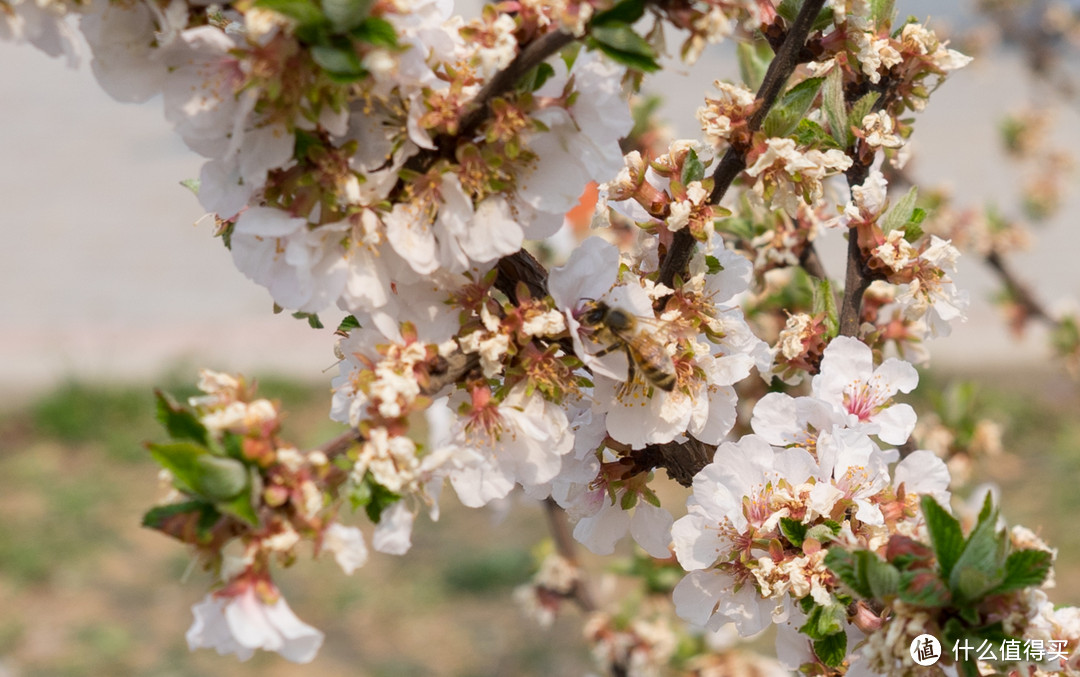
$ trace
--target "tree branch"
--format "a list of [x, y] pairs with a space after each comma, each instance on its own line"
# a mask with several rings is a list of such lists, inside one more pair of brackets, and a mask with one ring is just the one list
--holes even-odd
[[468, 110], [459, 120], [457, 133], [453, 135], [440, 135], [433, 140], [434, 149], [423, 149], [406, 162], [406, 168], [419, 172], [427, 171], [439, 157], [452, 157], [460, 139], [468, 139], [475, 136], [479, 128], [491, 113], [491, 103], [498, 97], [511, 90], [529, 71], [572, 42], [576, 38], [560, 29], [545, 34], [523, 48], [506, 68], [495, 74], [469, 104]]
[[[759, 130], [767, 114], [798, 64], [802, 62], [802, 52], [814, 22], [826, 0], [806, 0], [770, 64], [757, 95], [760, 105], [748, 121], [748, 130], [750, 135]], [[659, 281], [668, 287], [672, 287], [676, 276], [683, 272], [693, 252], [695, 240], [688, 228], [684, 228], [675, 233], [672, 244], [661, 265]], [[714, 185], [710, 198], [711, 205], [719, 203], [735, 179], [746, 167], [744, 155], [745, 149], [730, 145], [713, 174]]]
[[1040, 320], [1056, 326], [1059, 322], [1052, 317], [1035, 297], [1027, 286], [1019, 281], [1000, 254], [996, 251], [992, 251], [984, 257], [988, 265], [994, 270], [1005, 285], [1013, 300], [1021, 306], [1027, 314]]

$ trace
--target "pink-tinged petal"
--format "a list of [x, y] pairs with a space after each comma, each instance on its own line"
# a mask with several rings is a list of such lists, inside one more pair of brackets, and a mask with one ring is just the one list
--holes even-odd
[[427, 275], [437, 269], [439, 264], [436, 252], [436, 241], [431, 225], [424, 217], [405, 205], [398, 204], [383, 220], [386, 227], [386, 238], [397, 254], [408, 263], [415, 272]]
[[323, 548], [332, 553], [336, 561], [346, 575], [350, 575], [365, 564], [368, 558], [368, 552], [363, 535], [360, 529], [335, 522], [326, 529], [323, 536]]
[[205, 163], [200, 170], [200, 181], [198, 195], [199, 202], [206, 209], [224, 219], [232, 218], [246, 206], [251, 195], [253, 187], [242, 180], [241, 173], [234, 158], [227, 160], [212, 160]]
[[241, 594], [232, 598], [225, 606], [224, 613], [230, 631], [240, 645], [252, 649], [259, 648], [276, 652], [283, 644], [282, 638], [265, 614], [267, 606], [257, 598], [252, 587]]

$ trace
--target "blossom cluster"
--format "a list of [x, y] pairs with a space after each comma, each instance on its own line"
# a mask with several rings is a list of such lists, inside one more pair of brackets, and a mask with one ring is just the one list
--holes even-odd
[[[193, 186], [240, 272], [267, 289], [275, 305], [318, 323], [317, 313], [340, 312], [331, 418], [349, 427], [340, 439], [305, 454], [281, 438], [279, 408], [239, 377], [206, 371], [186, 407], [161, 394], [158, 414], [173, 441], [147, 445], [172, 487], [145, 523], [191, 546], [219, 582], [194, 611], [188, 643], [247, 658], [261, 648], [300, 662], [312, 661], [324, 636], [295, 617], [272, 580], [271, 566], [294, 564], [305, 544], [330, 553], [348, 575], [368, 560], [367, 536], [341, 519], [346, 504], [365, 509], [378, 553], [405, 555], [420, 511], [436, 520], [446, 484], [466, 507], [490, 506], [517, 491], [566, 511], [576, 539], [596, 554], [612, 554], [627, 534], [651, 559], [684, 569], [671, 593], [676, 613], [693, 626], [750, 636], [776, 623], [781, 664], [816, 674], [866, 670], [904, 675], [903, 640], [946, 619], [961, 592], [978, 622], [998, 623], [1009, 637], [1078, 643], [1076, 610], [1053, 610], [1039, 587], [1050, 573], [1048, 548], [1028, 533], [1014, 530], [1002, 582], [977, 594], [949, 580], [940, 532], [965, 539], [943, 507], [951, 497], [949, 468], [931, 449], [911, 450], [915, 411], [895, 398], [916, 388], [923, 342], [962, 317], [967, 299], [951, 280], [958, 252], [949, 240], [923, 230], [917, 191], [887, 194], [886, 172], [903, 168], [912, 124], [906, 113], [923, 109], [935, 83], [969, 61], [914, 20], [893, 29], [892, 2], [712, 0], [678, 3], [528, 0], [490, 5], [467, 21], [446, 0], [394, 0], [376, 3], [259, 0], [233, 3], [0, 0], [0, 38], [30, 42], [52, 54], [73, 53], [72, 14], [91, 48], [93, 72], [106, 92], [125, 102], [161, 95], [167, 121], [205, 164]], [[790, 65], [755, 48], [739, 53], [748, 83], [718, 82], [697, 113], [703, 136], [623, 153], [635, 125], [625, 88], [656, 68], [666, 25], [683, 31], [682, 57], [692, 62], [709, 43], [760, 35], [775, 49], [795, 32], [797, 13], [825, 5]], [[584, 631], [599, 666], [651, 675], [677, 654], [678, 638], [668, 621], [651, 613], [627, 620], [594, 608]], [[867, 289], [857, 288], [854, 329], [841, 336], [832, 286], [813, 260], [815, 238], [844, 230]], [[551, 554], [518, 597], [542, 623], [584, 587], [584, 573], [567, 553]], [[591, 238], [561, 227], [589, 184], [600, 185]], [[678, 520], [655, 475], [661, 466], [693, 490]], [[966, 542], [1005, 544], [986, 508]], [[523, 246], [545, 240], [535, 251], [571, 250], [551, 273]], [[691, 477], [679, 478], [671, 454], [703, 454]], [[903, 579], [894, 585], [864, 583], [863, 569]], [[890, 342], [906, 360], [881, 358]], [[702, 671], [725, 663], [699, 656]]]

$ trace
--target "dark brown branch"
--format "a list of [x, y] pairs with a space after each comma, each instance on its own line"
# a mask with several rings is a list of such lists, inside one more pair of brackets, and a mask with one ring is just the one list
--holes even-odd
[[459, 139], [471, 139], [491, 113], [491, 104], [498, 97], [508, 92], [531, 70], [575, 40], [572, 35], [559, 30], [545, 34], [522, 49], [506, 68], [500, 71], [487, 83], [470, 103], [468, 111], [459, 121], [457, 134], [451, 135], [440, 135], [433, 140], [434, 149], [424, 150], [410, 158], [405, 168], [420, 172], [426, 171], [440, 157], [452, 157]]
[[[839, 330], [841, 336], [856, 337], [861, 323], [861, 312], [863, 297], [874, 278], [866, 267], [858, 240], [858, 233], [856, 229], [850, 229], [848, 245], [844, 292], [840, 307]], [[862, 142], [857, 140], [854, 152], [849, 149], [849, 156], [853, 156], [853, 165], [844, 173], [849, 189], [863, 185], [869, 174], [873, 155], [864, 158], [857, 145]], [[890, 78], [883, 78], [875, 88], [879, 95], [871, 110], [875, 112], [885, 109], [890, 104], [893, 95], [892, 82]], [[856, 95], [846, 93], [845, 98]]]
[[[759, 106], [748, 121], [748, 134], [758, 131], [790, 76], [802, 60], [802, 53], [814, 22], [826, 0], [806, 0], [770, 64], [757, 95]], [[675, 233], [672, 244], [661, 265], [659, 281], [669, 287], [673, 286], [675, 277], [683, 272], [693, 252], [695, 240], [689, 229], [685, 228]], [[732, 145], [728, 148], [713, 174], [714, 185], [710, 198], [710, 204], [718, 204], [723, 198], [733, 181], [745, 168], [745, 150]]]
[[860, 325], [862, 300], [866, 290], [871, 284], [871, 278], [864, 273], [864, 265], [856, 231], [852, 229], [849, 234], [844, 292], [840, 308], [839, 331], [840, 335], [850, 337], [856, 337]]
[[707, 444], [690, 437], [685, 443], [670, 442], [656, 445], [648, 445], [644, 449], [631, 452], [636, 464], [643, 468], [664, 468], [671, 479], [686, 487], [692, 486], [694, 476], [712, 460], [717, 446]]
[[460, 121], [458, 136], [464, 138], [472, 137], [490, 113], [490, 105], [495, 98], [511, 90], [528, 72], [571, 43], [575, 39], [572, 35], [561, 30], [557, 30], [544, 35], [527, 45], [512, 61], [506, 68], [498, 72], [479, 92], [472, 103], [472, 108]]
[[564, 510], [550, 497], [544, 500], [545, 514], [553, 541], [559, 555], [579, 569], [579, 576], [571, 592], [570, 596], [584, 612], [590, 613], [598, 609], [583, 577], [577, 556], [577, 544], [572, 535]]
[[827, 280], [828, 277], [816, 248], [812, 242], [808, 242], [800, 255], [799, 264], [808, 274], [820, 280]]

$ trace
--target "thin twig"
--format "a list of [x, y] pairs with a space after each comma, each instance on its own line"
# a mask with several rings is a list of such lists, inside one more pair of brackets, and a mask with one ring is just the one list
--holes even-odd
[[[750, 135], [759, 130], [764, 120], [790, 76], [801, 61], [801, 54], [814, 22], [826, 0], [806, 0], [770, 65], [757, 94], [760, 105], [747, 122]], [[693, 252], [695, 240], [689, 229], [685, 228], [675, 233], [672, 244], [661, 265], [659, 281], [669, 287], [673, 286], [675, 277], [684, 271]], [[728, 148], [713, 174], [714, 185], [709, 202], [714, 205], [720, 202], [735, 179], [746, 167], [744, 150], [733, 145]]]

